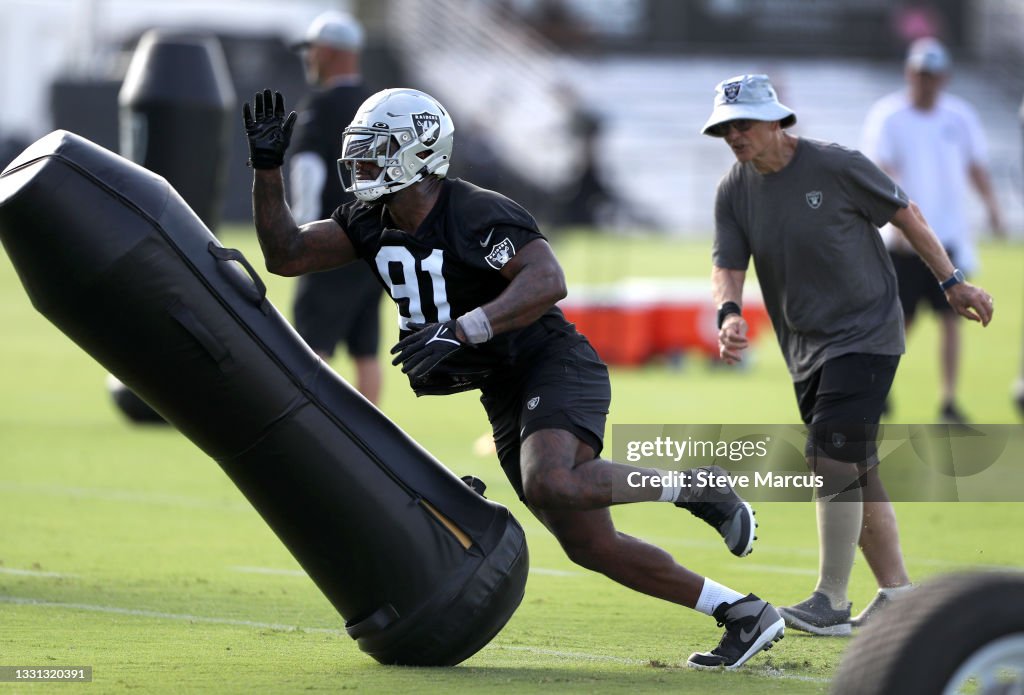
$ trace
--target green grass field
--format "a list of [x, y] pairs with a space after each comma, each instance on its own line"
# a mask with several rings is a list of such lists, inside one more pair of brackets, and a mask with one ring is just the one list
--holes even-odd
[[[460, 475], [472, 472], [489, 483], [488, 497], [508, 505], [527, 530], [533, 568], [522, 607], [489, 646], [457, 668], [429, 669], [379, 666], [344, 634], [342, 620], [216, 464], [172, 429], [129, 426], [108, 401], [102, 368], [33, 310], [8, 260], [0, 258], [0, 551], [0, 666], [92, 666], [94, 692], [282, 692], [360, 690], [366, 692], [551, 692], [824, 693], [847, 641], [790, 634], [777, 648], [734, 673], [689, 672], [683, 665], [691, 651], [713, 647], [721, 631], [703, 615], [633, 593], [571, 564], [513, 494], [492, 457], [474, 454], [473, 443], [487, 429], [485, 416], [472, 394], [417, 402], [396, 369], [387, 370], [382, 410]], [[742, 560], [730, 556], [712, 530], [668, 504], [616, 507], [615, 518], [622, 530], [660, 544], [687, 567], [780, 604], [806, 598], [816, 577], [817, 543], [812, 505], [773, 503], [759, 506], [760, 538], [756, 553]], [[712, 369], [700, 359], [612, 372], [614, 397], [610, 423], [785, 423], [797, 420], [790, 384], [775, 344], [766, 337], [745, 370]], [[1010, 541], [1008, 530], [1024, 527], [1024, 504], [906, 503], [898, 505], [907, 562], [915, 580], [966, 566], [1024, 566], [1024, 548]], [[983, 248], [984, 272], [977, 280], [996, 296], [997, 317], [988, 329], [966, 326], [962, 406], [979, 423], [1017, 423], [1008, 392], [1020, 369], [1024, 248], [994, 244]], [[553, 241], [572, 285], [643, 275], [708, 277], [708, 243], [568, 235]], [[933, 320], [916, 327], [894, 389], [894, 422], [931, 422], [937, 410], [937, 348]], [[261, 267], [259, 251], [249, 231], [229, 229], [221, 236]], [[866, 566], [858, 561], [850, 593], [857, 609], [874, 591]], [[274, 304], [288, 315], [292, 282], [265, 275]], [[6, 683], [0, 691], [12, 693], [64, 687]], [[394, 333], [391, 307], [387, 308], [386, 333]], [[349, 365], [341, 358], [335, 366], [344, 375]]]

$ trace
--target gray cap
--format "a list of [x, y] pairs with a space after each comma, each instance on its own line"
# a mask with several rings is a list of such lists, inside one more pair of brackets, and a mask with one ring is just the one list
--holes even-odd
[[716, 125], [729, 121], [740, 119], [748, 119], [760, 121], [780, 121], [783, 128], [789, 127], [796, 123], [796, 116], [793, 111], [779, 102], [775, 90], [766, 74], [750, 74], [732, 77], [717, 84], [713, 112], [703, 127], [702, 134], [713, 135], [708, 130]]
[[321, 45], [340, 50], [358, 51], [362, 48], [364, 37], [363, 29], [359, 22], [350, 15], [334, 11], [330, 11], [319, 15], [311, 24], [307, 30], [303, 40], [292, 45], [293, 50], [308, 48], [312, 45]]
[[925, 72], [935, 74], [945, 74], [951, 67], [951, 60], [948, 52], [942, 43], [933, 37], [924, 37], [916, 40], [909, 46], [906, 62], [906, 68], [918, 72]]

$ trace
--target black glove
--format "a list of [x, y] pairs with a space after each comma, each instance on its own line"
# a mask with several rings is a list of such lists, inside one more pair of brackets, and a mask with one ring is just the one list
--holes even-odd
[[250, 154], [248, 165], [255, 169], [273, 169], [282, 166], [285, 152], [289, 144], [297, 115], [293, 110], [286, 118], [283, 95], [266, 88], [263, 92], [256, 92], [254, 114], [247, 101], [243, 106], [243, 118]]
[[452, 319], [443, 323], [422, 324], [409, 322], [408, 327], [413, 333], [400, 341], [391, 349], [391, 354], [397, 354], [392, 363], [394, 365], [402, 364], [402, 372], [408, 374], [411, 382], [415, 383], [426, 379], [431, 372], [443, 362], [459, 353], [467, 345], [458, 339], [456, 332], [456, 320]]
[[418, 396], [451, 394], [481, 387], [491, 375], [497, 366], [494, 355], [484, 352], [475, 346], [460, 342], [455, 334], [456, 320], [429, 324], [408, 323], [408, 330], [415, 331], [393, 347], [391, 353], [398, 353], [392, 364], [402, 364], [402, 371], [408, 375], [411, 386]]

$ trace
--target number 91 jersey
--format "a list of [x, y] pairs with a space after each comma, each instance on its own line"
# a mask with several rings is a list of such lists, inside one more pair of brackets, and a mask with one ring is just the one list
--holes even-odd
[[[402, 338], [408, 334], [407, 324], [443, 322], [460, 316], [491, 301], [510, 284], [499, 272], [526, 243], [544, 238], [532, 216], [518, 204], [502, 195], [459, 179], [444, 179], [437, 202], [414, 234], [395, 228], [385, 207], [354, 201], [338, 208], [331, 217], [345, 230], [359, 256], [368, 263], [398, 308], [398, 323]], [[552, 307], [536, 322], [522, 329], [501, 334], [478, 347], [480, 355], [492, 358], [494, 367], [508, 367], [554, 338], [579, 336], [557, 307]]]

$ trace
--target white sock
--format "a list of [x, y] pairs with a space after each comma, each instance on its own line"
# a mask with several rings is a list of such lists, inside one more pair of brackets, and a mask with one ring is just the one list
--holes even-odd
[[681, 492], [681, 485], [676, 485], [674, 486], [670, 486], [662, 487], [662, 491], [658, 501], [675, 503]]
[[710, 616], [723, 603], [733, 603], [738, 600], [742, 599], [745, 595], [739, 593], [708, 578], [705, 577], [703, 586], [695, 608], [695, 610]]

